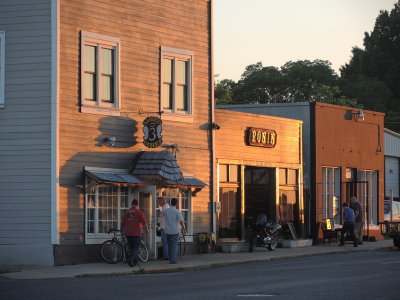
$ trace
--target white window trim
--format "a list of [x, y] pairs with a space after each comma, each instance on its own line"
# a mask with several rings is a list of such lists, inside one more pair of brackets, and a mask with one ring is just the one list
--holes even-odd
[[[108, 36], [90, 32], [85, 31], [81, 31], [81, 49], [80, 53], [81, 57], [80, 61], [81, 83], [80, 81], [81, 93], [80, 98], [81, 112], [111, 115], [119, 115], [119, 110], [121, 109], [120, 94], [120, 39], [115, 37]], [[114, 103], [109, 105], [102, 103], [100, 103], [99, 99], [100, 91], [101, 87], [98, 80], [96, 80], [97, 85], [96, 88], [96, 96], [97, 98], [95, 102], [88, 102], [84, 100], [84, 74], [85, 72], [84, 67], [85, 53], [84, 55], [85, 44], [95, 43], [107, 46], [115, 47], [115, 61], [114, 70], [115, 78]], [[97, 70], [102, 70], [99, 68], [100, 62], [99, 57], [96, 62], [97, 66]]]
[[[163, 117], [164, 120], [180, 121], [187, 122], [193, 122], [194, 107], [193, 90], [194, 82], [193, 84], [194, 78], [193, 72], [194, 66], [194, 52], [187, 50], [161, 46], [160, 57], [160, 100], [159, 109], [164, 112]], [[184, 112], [175, 110], [176, 109], [169, 110], [164, 109], [162, 105], [163, 101], [162, 100], [163, 95], [162, 91], [163, 87], [163, 58], [166, 56], [176, 58], [181, 58], [186, 60], [189, 62], [188, 95], [188, 110]], [[175, 99], [173, 99], [174, 105], [175, 103]], [[176, 85], [176, 81], [174, 78], [175, 85]], [[175, 91], [175, 86], [172, 90]]]
[[[88, 194], [89, 193], [85, 192], [85, 217], [84, 221], [85, 225], [85, 244], [101, 244], [105, 241], [111, 239], [112, 235], [105, 233], [89, 233], [87, 232], [88, 228], [87, 227], [88, 211], [87, 204], [88, 198]], [[89, 167], [85, 167], [84, 170], [91, 171], [103, 172], [108, 173], [126, 173], [129, 171], [126, 169], [113, 169], [107, 168]], [[85, 178], [85, 189], [90, 188], [89, 186], [88, 188], [88, 179], [86, 175]], [[128, 198], [130, 199], [132, 195], [132, 189], [128, 189]], [[120, 203], [120, 199], [118, 202]]]
[[4, 108], [5, 106], [5, 54], [5, 31], [0, 31], [0, 108]]
[[[191, 189], [188, 188], [188, 209], [187, 207], [188, 214], [188, 218], [186, 226], [187, 227], [186, 229], [188, 236], [185, 237], [186, 242], [194, 242], [193, 235], [193, 208], [192, 204], [193, 198]], [[161, 189], [157, 189], [157, 197], [161, 197], [163, 196], [161, 193]], [[181, 197], [179, 197], [178, 202], [179, 207], [181, 207]], [[157, 236], [157, 242], [161, 242], [161, 237]]]

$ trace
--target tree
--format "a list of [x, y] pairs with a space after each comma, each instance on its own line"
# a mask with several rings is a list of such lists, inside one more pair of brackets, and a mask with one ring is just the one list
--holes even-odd
[[286, 80], [288, 99], [291, 102], [319, 101], [322, 95], [321, 92], [328, 89], [324, 88], [324, 86], [334, 86], [337, 81], [337, 76], [332, 68], [330, 62], [322, 60], [316, 60], [312, 61], [306, 60], [301, 60], [294, 62], [290, 61], [281, 67], [282, 74]]
[[294, 62], [288, 62], [280, 68], [269, 66], [264, 68], [261, 62], [247, 66], [239, 81], [234, 87], [229, 89], [232, 93], [231, 103], [273, 103], [292, 102], [321, 101], [329, 103], [336, 103], [336, 100], [340, 98], [341, 103], [348, 100], [352, 103], [355, 103], [342, 95], [338, 85], [338, 78], [331, 66], [330, 62], [322, 60], [316, 60], [312, 61], [306, 60], [301, 60]]
[[[381, 11], [376, 20], [374, 28], [370, 34], [366, 33], [363, 41], [364, 49], [353, 47], [351, 61], [340, 69], [341, 73], [343, 88], [348, 96], [350, 94], [368, 109], [377, 110], [387, 113], [386, 123], [388, 128], [400, 132], [400, 121], [398, 117], [400, 110], [400, 6], [400, 0], [394, 6], [390, 13], [387, 11]], [[368, 89], [369, 93], [364, 90]]]
[[233, 91], [236, 87], [236, 83], [232, 80], [228, 79], [225, 79], [221, 81], [216, 83], [214, 87], [214, 97], [217, 104], [231, 104], [232, 102]]

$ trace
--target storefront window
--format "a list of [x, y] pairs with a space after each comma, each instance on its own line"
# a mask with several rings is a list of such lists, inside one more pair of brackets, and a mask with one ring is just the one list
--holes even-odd
[[359, 183], [357, 189], [359, 193], [358, 198], [363, 207], [364, 213], [364, 223], [370, 222], [368, 224], [377, 224], [377, 201], [378, 197], [377, 193], [378, 179], [378, 175], [377, 171], [358, 170], [357, 175], [357, 182], [365, 182], [367, 184]]
[[340, 224], [340, 168], [336, 167], [322, 167], [322, 202], [323, 206], [322, 211], [322, 215], [324, 219], [333, 219], [335, 224]]
[[186, 228], [186, 229], [190, 234], [192, 232], [191, 227], [191, 206], [190, 191], [189, 189], [177, 188], [164, 188], [159, 190], [158, 191], [158, 196], [161, 197], [161, 196], [165, 198], [167, 203], [170, 204], [172, 198], [177, 198], [178, 202], [176, 208], [180, 210], [182, 214]]
[[90, 235], [101, 234], [106, 233], [109, 228], [119, 228], [121, 220], [125, 212], [130, 206], [128, 199], [128, 187], [113, 185], [109, 185], [97, 186], [90, 188], [86, 195], [86, 233]]

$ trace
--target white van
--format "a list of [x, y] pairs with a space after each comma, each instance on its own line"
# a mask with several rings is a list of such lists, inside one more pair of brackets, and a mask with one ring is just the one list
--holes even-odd
[[[393, 201], [392, 204], [393, 207], [392, 208], [393, 213], [392, 214], [392, 220], [397, 222], [400, 221], [400, 202], [398, 201]], [[390, 221], [390, 200], [385, 200], [384, 203], [384, 220], [386, 221]]]

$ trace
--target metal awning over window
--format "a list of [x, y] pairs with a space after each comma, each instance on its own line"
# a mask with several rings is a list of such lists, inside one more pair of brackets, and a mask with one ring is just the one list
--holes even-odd
[[199, 188], [203, 188], [208, 185], [206, 184], [200, 180], [194, 177], [187, 177], [189, 178], [185, 178], [181, 181], [177, 181], [167, 180], [166, 182], [168, 186], [173, 187], [190, 187]]
[[136, 177], [127, 173], [109, 173], [94, 171], [90, 171], [86, 170], [85, 173], [87, 176], [97, 181], [97, 182], [106, 183], [118, 184], [135, 185], [143, 185], [142, 181]]

